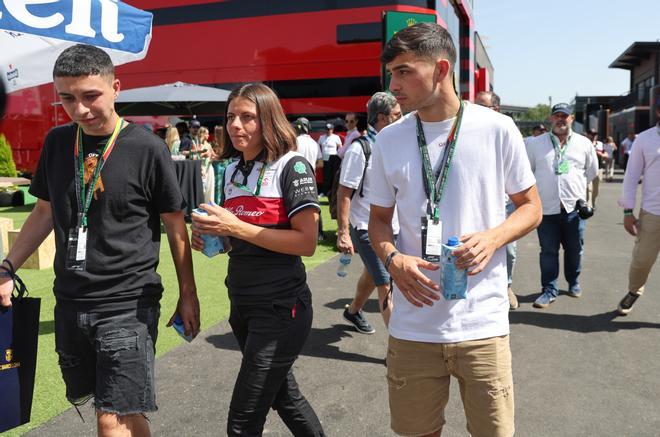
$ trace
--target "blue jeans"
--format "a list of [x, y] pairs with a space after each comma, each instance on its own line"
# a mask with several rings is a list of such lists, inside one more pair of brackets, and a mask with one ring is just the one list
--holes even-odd
[[558, 296], [557, 281], [559, 273], [559, 253], [560, 243], [564, 251], [564, 276], [570, 287], [578, 284], [578, 280], [581, 269], [581, 257], [583, 252], [585, 221], [579, 218], [576, 210], [568, 213], [562, 210], [560, 214], [544, 215], [541, 223], [537, 230], [541, 250], [540, 255], [541, 281], [543, 290], [551, 292], [554, 296]]

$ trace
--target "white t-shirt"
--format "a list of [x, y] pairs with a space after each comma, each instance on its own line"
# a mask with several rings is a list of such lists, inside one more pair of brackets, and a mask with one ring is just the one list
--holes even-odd
[[[340, 184], [346, 187], [356, 190], [351, 200], [349, 215], [350, 224], [359, 230], [367, 230], [368, 226], [370, 209], [369, 196], [370, 189], [371, 171], [373, 159], [370, 156], [362, 186], [363, 197], [360, 196], [360, 183], [362, 180], [365, 162], [365, 157], [363, 149], [359, 141], [355, 141], [347, 147], [342, 163], [340, 177]], [[392, 222], [393, 232], [396, 236], [399, 232], [399, 225], [396, 210]], [[372, 144], [372, 154], [375, 146], [376, 145]]]
[[321, 147], [323, 158], [324, 161], [328, 161], [330, 156], [337, 155], [337, 151], [342, 145], [341, 138], [337, 135], [333, 133], [329, 136], [325, 134], [321, 135], [319, 139], [319, 144]]
[[[452, 164], [440, 206], [443, 240], [496, 227], [505, 220], [504, 195], [518, 193], [532, 186], [535, 181], [528, 162], [521, 134], [510, 118], [481, 106], [467, 103]], [[431, 306], [416, 307], [408, 302], [395, 285], [394, 290], [394, 308], [389, 327], [390, 335], [400, 339], [437, 343], [449, 343], [505, 335], [509, 333], [506, 258], [505, 247], [496, 251], [486, 268], [479, 274], [469, 277], [467, 299], [447, 301], [442, 297]], [[397, 241], [398, 250], [408, 255], [421, 256], [421, 218], [426, 215], [427, 200], [422, 180], [423, 170], [419, 147], [416, 138], [416, 118], [413, 112], [384, 129], [378, 134], [372, 158], [370, 204], [386, 207], [396, 206], [399, 212], [400, 232]], [[448, 134], [454, 119], [441, 122], [423, 123], [430, 159], [435, 171], [440, 164]], [[440, 283], [441, 272], [421, 270], [436, 283]]]
[[297, 151], [304, 156], [311, 165], [312, 169], [316, 169], [316, 161], [321, 159], [321, 154], [320, 147], [312, 137], [306, 134], [302, 134], [296, 138], [297, 146]]

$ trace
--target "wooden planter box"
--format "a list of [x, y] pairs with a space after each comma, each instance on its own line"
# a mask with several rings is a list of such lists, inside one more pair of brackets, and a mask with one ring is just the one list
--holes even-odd
[[[54, 232], [51, 232], [42, 243], [39, 247], [26, 261], [21, 268], [26, 269], [40, 269], [52, 268], [55, 255], [55, 247]], [[9, 247], [10, 249], [12, 247], [21, 229], [17, 230], [12, 230], [8, 231]]]
[[0, 251], [3, 256], [8, 252], [9, 248], [8, 231], [13, 230], [14, 226], [13, 225], [13, 220], [9, 218], [0, 217]]

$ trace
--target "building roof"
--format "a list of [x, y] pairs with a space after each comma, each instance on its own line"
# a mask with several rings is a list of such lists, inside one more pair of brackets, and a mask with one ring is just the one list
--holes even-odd
[[609, 65], [609, 68], [617, 68], [631, 70], [636, 66], [640, 64], [642, 60], [647, 58], [651, 53], [660, 52], [660, 42], [635, 42], [630, 46], [616, 59]]

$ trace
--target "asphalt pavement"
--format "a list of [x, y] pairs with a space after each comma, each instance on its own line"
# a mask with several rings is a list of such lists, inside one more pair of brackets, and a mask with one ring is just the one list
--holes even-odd
[[[660, 265], [656, 265], [647, 285], [647, 290], [628, 317], [616, 317], [616, 304], [626, 292], [627, 274], [633, 242], [623, 229], [621, 211], [615, 204], [621, 190], [621, 174], [614, 183], [602, 183], [595, 216], [588, 221], [581, 279], [583, 294], [578, 300], [563, 293], [554, 304], [543, 310], [533, 308], [532, 303], [541, 290], [536, 231], [519, 241], [514, 287], [522, 306], [510, 314], [515, 391], [517, 436], [548, 437], [587, 436], [660, 436], [660, 347]], [[315, 409], [328, 436], [391, 436], [384, 362], [387, 336], [374, 298], [366, 306], [367, 317], [378, 331], [372, 335], [359, 334], [342, 320], [341, 311], [351, 298], [361, 266], [356, 257], [346, 279], [336, 277], [337, 256], [308, 273], [313, 294], [315, 317], [312, 332], [294, 370], [301, 389]], [[227, 322], [223, 321], [207, 330], [192, 343], [179, 346], [158, 359], [156, 369], [158, 412], [150, 415], [153, 434], [157, 436], [225, 436], [227, 410], [240, 361], [240, 354]], [[36, 436], [79, 436], [95, 434], [94, 410], [88, 406], [82, 408], [85, 424], [72, 408], [29, 434]], [[457, 382], [453, 380], [443, 436], [467, 436]], [[268, 436], [288, 436], [289, 432], [275, 413], [270, 412], [264, 432]], [[568, 288], [562, 279], [560, 289]]]

